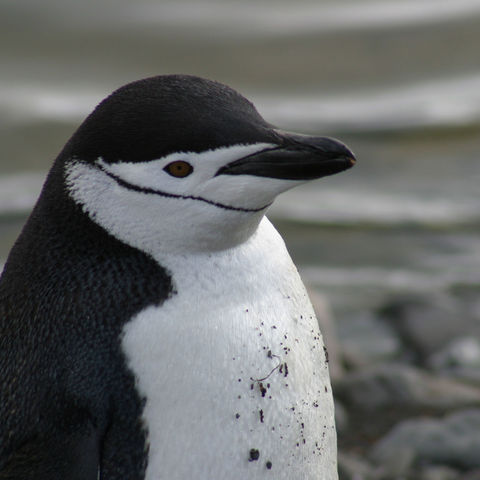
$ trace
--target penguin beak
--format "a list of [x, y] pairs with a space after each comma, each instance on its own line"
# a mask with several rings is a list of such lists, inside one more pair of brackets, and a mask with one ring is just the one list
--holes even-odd
[[275, 132], [281, 143], [275, 147], [269, 148], [234, 161], [222, 167], [217, 171], [216, 175], [250, 175], [280, 179], [302, 181], [311, 180], [338, 173], [352, 167], [356, 162], [355, 156], [347, 147], [337, 140], [325, 137], [316, 137], [289, 133], [276, 130]]

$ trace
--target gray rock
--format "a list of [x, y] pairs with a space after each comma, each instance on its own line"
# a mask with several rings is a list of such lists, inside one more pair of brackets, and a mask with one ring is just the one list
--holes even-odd
[[428, 358], [427, 363], [429, 367], [436, 371], [453, 378], [461, 379], [475, 385], [480, 386], [480, 339], [473, 337], [462, 337], [454, 340], [441, 350]]
[[477, 469], [467, 472], [459, 477], [458, 480], [480, 480], [480, 469]]
[[464, 306], [468, 316], [470, 316], [476, 323], [480, 329], [480, 285], [477, 283], [473, 283], [471, 284], [458, 284], [454, 286], [451, 290], [451, 292], [455, 297], [461, 301]]
[[338, 457], [338, 464], [339, 480], [381, 480], [382, 476], [365, 460], [358, 457], [358, 456], [340, 451]]
[[338, 337], [341, 344], [345, 362], [355, 368], [391, 360], [399, 356], [401, 352], [402, 346], [397, 335], [389, 324], [380, 320], [380, 319], [369, 312], [360, 312], [353, 315], [345, 316], [337, 322], [337, 327]]
[[[370, 367], [361, 371], [347, 374], [338, 382], [334, 383], [333, 390], [336, 400], [341, 401], [348, 413], [348, 428], [339, 432], [339, 445], [343, 448], [356, 448], [362, 451], [370, 444], [380, 438], [396, 424], [410, 417], [428, 414], [439, 415], [463, 408], [480, 405], [480, 388], [464, 384], [454, 379], [443, 379], [411, 367], [397, 364]], [[402, 462], [408, 463], [403, 456]], [[398, 461], [394, 456], [392, 461]]]
[[449, 466], [466, 470], [480, 467], [480, 409], [472, 409], [455, 413], [440, 420], [436, 419], [420, 418], [404, 421], [397, 425], [383, 438], [373, 446], [370, 452], [370, 458], [377, 464], [387, 464], [400, 452], [406, 456], [411, 455], [412, 463], [417, 465], [425, 463]]
[[451, 410], [480, 404], [480, 389], [451, 379], [439, 378], [428, 373], [412, 367], [398, 364], [389, 364], [378, 366], [370, 367], [358, 372], [354, 372], [346, 375], [334, 385], [334, 391], [338, 398], [344, 402], [345, 406], [358, 411], [375, 412], [383, 408], [408, 410], [411, 414], [425, 409], [438, 412], [446, 412]]
[[408, 474], [413, 468], [415, 460], [414, 452], [408, 447], [404, 448], [400, 447], [393, 451], [393, 450], [386, 452], [382, 457], [380, 462], [375, 462], [382, 468], [379, 468], [382, 480], [388, 480], [408, 478]]
[[461, 337], [463, 338], [458, 338], [449, 343], [446, 347], [430, 357], [428, 362], [431, 367], [437, 370], [447, 370], [453, 368], [460, 367], [480, 369], [480, 341], [478, 338], [470, 337]]
[[427, 466], [422, 468], [418, 476], [418, 480], [460, 480], [460, 473], [456, 470], [452, 468], [444, 466]]
[[446, 345], [461, 332], [470, 334], [474, 336], [480, 336], [480, 324], [464, 301], [448, 294], [437, 293], [433, 294], [399, 296], [392, 299], [380, 309], [379, 313], [398, 333], [403, 342], [416, 354], [417, 360], [422, 361]]

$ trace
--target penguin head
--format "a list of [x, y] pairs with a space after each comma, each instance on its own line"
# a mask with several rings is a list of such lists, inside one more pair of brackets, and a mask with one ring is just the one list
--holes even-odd
[[249, 101], [226, 85], [192, 76], [170, 75], [149, 78], [132, 83], [120, 88], [99, 104], [71, 138], [56, 161], [61, 162], [67, 194], [96, 223], [123, 242], [152, 254], [158, 252], [213, 251], [232, 247], [245, 241], [253, 234], [266, 211], [278, 194], [304, 182], [346, 170], [354, 164], [354, 156], [347, 147], [333, 139], [300, 135], [280, 131], [265, 121]]

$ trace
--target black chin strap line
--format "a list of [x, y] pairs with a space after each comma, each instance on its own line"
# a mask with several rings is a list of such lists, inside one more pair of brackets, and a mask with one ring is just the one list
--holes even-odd
[[227, 210], [251, 213], [259, 212], [268, 208], [272, 203], [267, 204], [261, 207], [252, 209], [232, 206], [213, 201], [199, 196], [175, 194], [132, 184], [126, 181], [120, 177], [110, 172], [100, 163], [96, 163], [99, 169], [103, 171], [108, 176], [114, 180], [120, 186], [130, 190], [145, 194], [153, 194], [169, 198], [175, 198], [180, 199], [200, 201], [219, 208]]

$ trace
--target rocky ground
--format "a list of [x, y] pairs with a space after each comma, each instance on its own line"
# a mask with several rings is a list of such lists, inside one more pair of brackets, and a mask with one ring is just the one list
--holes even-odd
[[375, 312], [362, 312], [332, 321], [321, 295], [312, 294], [330, 354], [331, 373], [336, 405], [339, 452], [339, 480], [480, 480], [480, 285], [475, 287], [459, 285], [445, 293], [397, 295], [390, 298]]

